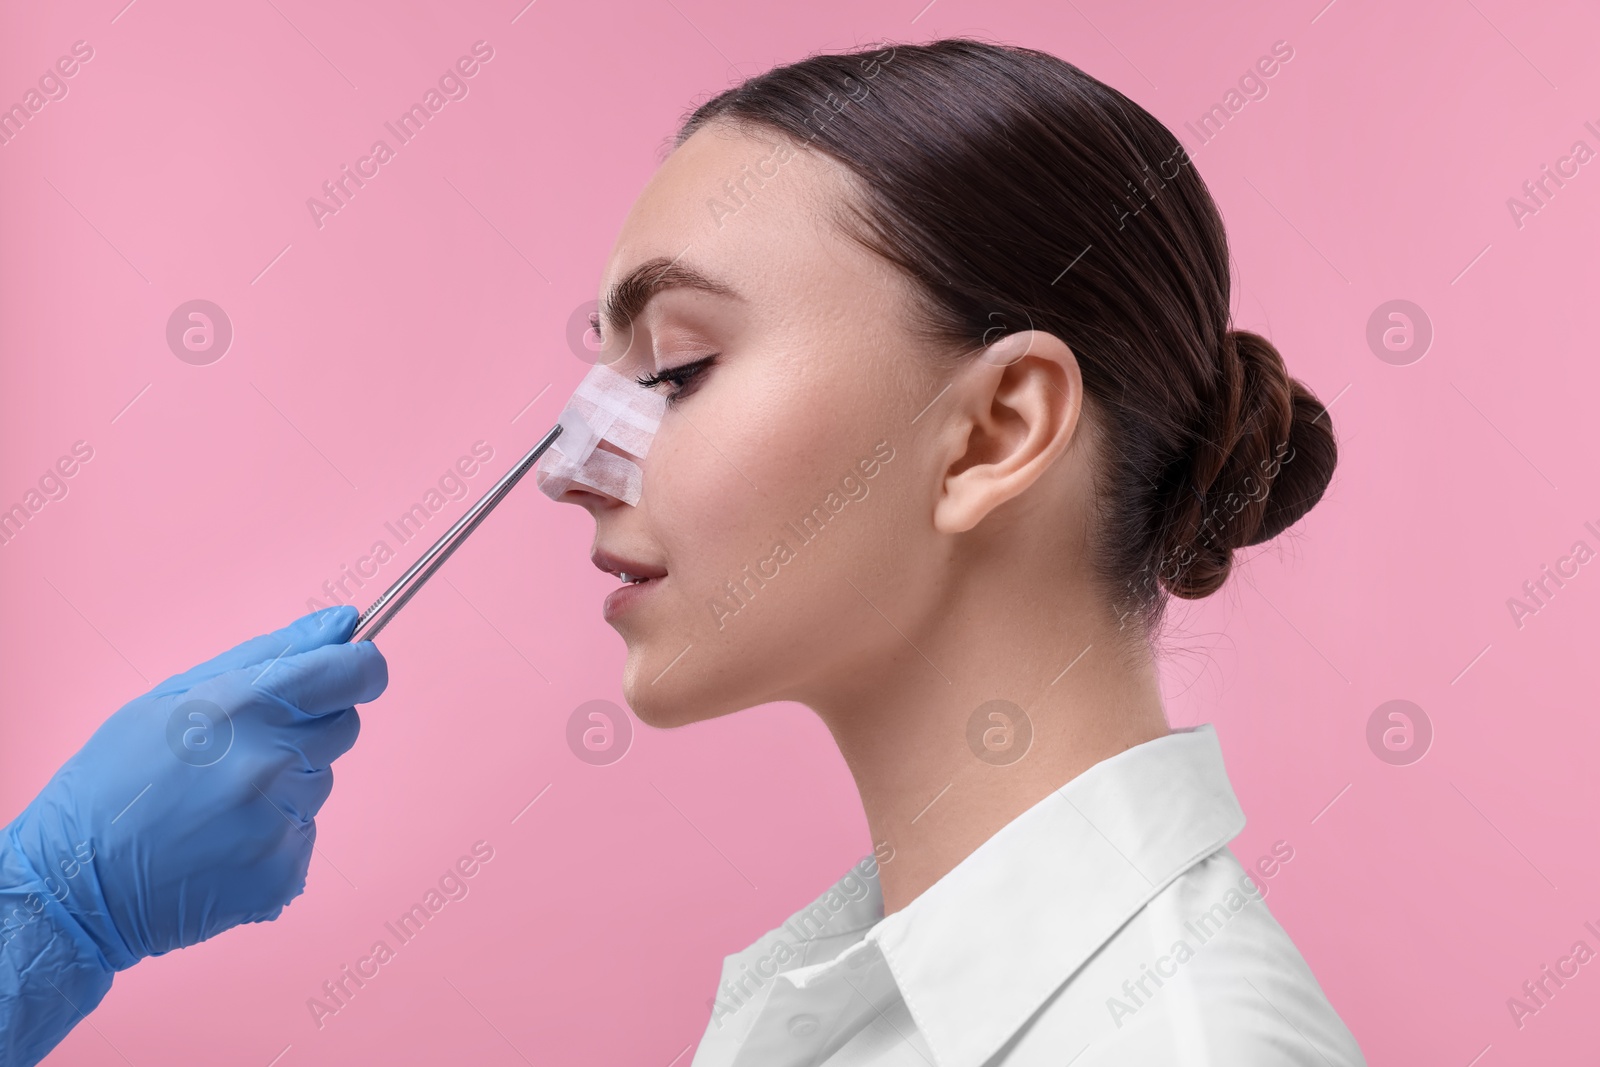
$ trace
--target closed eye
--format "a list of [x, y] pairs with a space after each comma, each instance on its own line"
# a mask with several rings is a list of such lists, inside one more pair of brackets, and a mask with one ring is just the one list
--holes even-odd
[[667, 403], [675, 404], [691, 391], [690, 384], [700, 377], [703, 371], [713, 364], [717, 357], [715, 354], [676, 367], [638, 377], [636, 381], [642, 388], [651, 388], [663, 382], [676, 386], [675, 391], [666, 396]]

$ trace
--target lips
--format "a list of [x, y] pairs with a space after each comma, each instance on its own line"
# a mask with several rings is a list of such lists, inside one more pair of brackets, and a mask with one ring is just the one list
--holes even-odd
[[653, 591], [659, 589], [667, 572], [663, 567], [597, 549], [592, 554], [591, 558], [597, 568], [610, 574], [627, 577], [624, 582], [608, 594], [602, 606], [602, 614], [607, 621], [616, 624], [626, 612], [637, 610], [638, 605], [651, 599]]
[[591, 556], [591, 560], [598, 569], [619, 576], [626, 575], [635, 580], [642, 579], [646, 580], [664, 577], [667, 573], [666, 568], [596, 549]]

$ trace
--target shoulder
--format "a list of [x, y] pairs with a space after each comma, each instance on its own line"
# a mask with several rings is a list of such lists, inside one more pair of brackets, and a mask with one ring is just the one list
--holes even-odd
[[1261, 1067], [1365, 1067], [1362, 1053], [1291, 940], [1267, 908], [1261, 886], [1272, 884], [1250, 876], [1226, 847], [1197, 862], [1155, 896], [1044, 1004], [995, 1062], [1011, 1067], [1072, 1062], [1074, 1067], [1191, 1064]]

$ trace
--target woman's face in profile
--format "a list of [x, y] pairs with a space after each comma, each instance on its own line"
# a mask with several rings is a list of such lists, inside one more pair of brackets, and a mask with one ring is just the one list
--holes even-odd
[[655, 173], [626, 218], [603, 276], [602, 295], [653, 260], [707, 275], [732, 293], [664, 287], [625, 325], [602, 320], [602, 359], [628, 378], [675, 370], [715, 356], [687, 381], [653, 386], [669, 403], [643, 467], [643, 492], [637, 505], [576, 486], [560, 499], [589, 509], [596, 522], [595, 550], [665, 572], [608, 619], [628, 645], [623, 694], [641, 720], [659, 726], [679, 725], [775, 700], [819, 697], [828, 683], [887, 656], [916, 655], [888, 618], [905, 627], [922, 611], [910, 598], [930, 596], [908, 579], [934, 544], [928, 511], [939, 472], [919, 468], [912, 436], [935, 421], [917, 418], [941, 389], [908, 332], [909, 283], [891, 267], [833, 230], [827, 205], [848, 194], [845, 172], [831, 160], [801, 152], [775, 135], [748, 136], [714, 124], [695, 132]]

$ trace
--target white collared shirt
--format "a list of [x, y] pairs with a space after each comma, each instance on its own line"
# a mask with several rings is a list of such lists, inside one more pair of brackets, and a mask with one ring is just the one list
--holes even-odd
[[1352, 1067], [1366, 1061], [1300, 955], [1262, 900], [1293, 855], [1292, 843], [1280, 842], [1247, 873], [1227, 847], [1245, 822], [1226, 775], [1213, 727], [1204, 724], [1144, 743], [1096, 764], [1014, 819], [905, 907], [885, 918], [875, 856], [868, 855], [825, 893], [743, 951], [726, 957], [712, 1016], [691, 1067], [1127, 1067], [1131, 1065]]

